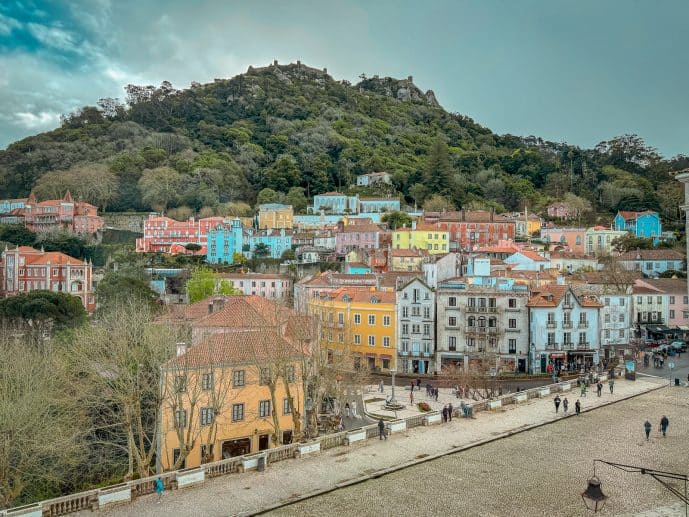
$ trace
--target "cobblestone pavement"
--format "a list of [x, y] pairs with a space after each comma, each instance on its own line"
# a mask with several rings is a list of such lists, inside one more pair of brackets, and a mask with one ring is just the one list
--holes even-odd
[[[349, 487], [284, 507], [271, 513], [279, 516], [344, 515], [368, 516], [391, 515], [441, 515], [530, 517], [535, 516], [590, 516], [580, 496], [592, 471], [592, 462], [594, 458], [681, 473], [689, 472], [687, 439], [689, 435], [689, 388], [665, 388], [606, 407], [600, 410], [565, 419], [458, 453], [446, 456]], [[600, 515], [624, 515], [628, 517], [667, 517], [684, 515], [684, 506], [677, 503], [675, 497], [652, 478], [636, 473], [627, 473], [605, 466], [598, 466], [597, 475], [601, 479], [603, 491], [609, 498]], [[656, 429], [663, 413], [671, 420], [666, 439]], [[647, 417], [655, 425], [648, 443], [643, 434], [643, 423]]]
[[[671, 446], [684, 448], [684, 441], [673, 433], [680, 430], [679, 420], [685, 428], [689, 427], [689, 390], [665, 388], [643, 397], [612, 405], [593, 413], [565, 419], [554, 411], [553, 396], [490, 413], [480, 412], [474, 420], [455, 419], [449, 424], [413, 429], [393, 436], [387, 441], [370, 440], [364, 445], [331, 449], [317, 456], [270, 464], [266, 471], [218, 477], [200, 487], [164, 493], [161, 504], [156, 504], [154, 496], [142, 497], [131, 504], [102, 511], [109, 516], [134, 515], [230, 515], [255, 512], [285, 502], [330, 489], [384, 470], [487, 440], [533, 425], [555, 420], [560, 422], [416, 466], [277, 510], [284, 515], [329, 515], [337, 512], [343, 515], [438, 515], [451, 511], [465, 515], [577, 515], [580, 493], [590, 472], [590, 461], [583, 451], [588, 450], [607, 458], [626, 459], [630, 450], [647, 451], [642, 460], [649, 464], [662, 465], [650, 451]], [[591, 396], [581, 399], [584, 411], [611, 401], [643, 392], [658, 386], [656, 378], [640, 378], [635, 382], [617, 380], [614, 395]], [[655, 422], [662, 415], [654, 406], [665, 400], [673, 431], [664, 443], [656, 437], [648, 444], [639, 439], [645, 413]], [[656, 486], [648, 486], [648, 494], [668, 505], [670, 501]], [[604, 488], [612, 495], [620, 488], [605, 477]], [[571, 415], [577, 395], [573, 390], [569, 397]], [[680, 405], [684, 408], [683, 420], [674, 415]], [[647, 409], [642, 414], [632, 414], [639, 407]], [[673, 456], [684, 461], [686, 454]]]

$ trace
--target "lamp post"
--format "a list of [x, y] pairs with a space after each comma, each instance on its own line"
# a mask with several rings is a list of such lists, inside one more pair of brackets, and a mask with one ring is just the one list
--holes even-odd
[[[600, 479], [596, 476], [596, 463], [607, 465], [625, 472], [638, 473], [651, 476], [685, 504], [685, 516], [689, 516], [689, 498], [687, 494], [687, 485], [689, 478], [686, 474], [682, 474], [669, 472], [629, 465], [616, 463], [598, 459], [593, 459], [593, 465], [594, 469], [593, 476], [588, 480], [586, 489], [581, 495], [584, 502], [587, 508], [595, 513], [603, 507], [608, 497], [602, 492]], [[670, 484], [666, 480], [684, 481], [684, 490], [683, 492]]]
[[392, 377], [391, 381], [391, 385], [392, 389], [391, 394], [390, 404], [396, 404], [395, 395], [395, 379], [396, 369], [390, 369], [390, 372]]

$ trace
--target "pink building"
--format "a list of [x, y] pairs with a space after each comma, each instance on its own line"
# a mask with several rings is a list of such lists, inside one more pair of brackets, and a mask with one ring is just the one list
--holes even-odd
[[170, 253], [179, 248], [175, 245], [197, 244], [203, 248], [207, 248], [207, 237], [209, 230], [225, 223], [225, 219], [221, 217], [210, 217], [197, 220], [192, 217], [182, 222], [163, 216], [157, 216], [151, 215], [144, 223], [144, 236], [136, 240], [136, 252], [157, 252]]
[[551, 204], [547, 208], [547, 213], [549, 217], [567, 220], [575, 218], [579, 215], [578, 209], [577, 209], [566, 203], [561, 202]]
[[344, 254], [354, 249], [378, 249], [381, 245], [381, 236], [382, 230], [376, 225], [371, 223], [363, 224], [351, 224], [345, 225], [341, 223], [338, 226], [338, 232], [336, 235], [336, 253], [340, 254]]
[[66, 230], [81, 235], [91, 235], [102, 229], [104, 225], [103, 219], [97, 215], [97, 207], [88, 203], [73, 200], [69, 190], [61, 200], [49, 200], [38, 202], [32, 192], [23, 207], [15, 209], [0, 217], [0, 222], [11, 224], [22, 224], [32, 231], [40, 233], [61, 230]]
[[92, 265], [59, 252], [46, 252], [26, 246], [22, 246], [11, 250], [5, 249], [0, 256], [0, 296], [7, 297], [36, 290], [48, 290], [54, 292], [62, 292], [78, 297], [88, 312], [92, 312], [96, 307], [94, 290], [92, 284]]
[[586, 229], [582, 228], [543, 228], [541, 231], [541, 239], [553, 245], [563, 246], [571, 251], [576, 252], [581, 254], [585, 254], [585, 233]]
[[288, 275], [249, 273], [244, 274], [238, 273], [220, 273], [220, 279], [229, 281], [235, 289], [239, 290], [245, 295], [254, 295], [274, 301], [279, 301], [290, 302], [292, 297], [293, 281]]
[[658, 310], [662, 313], [663, 321], [669, 328], [686, 327], [681, 330], [688, 330], [689, 322], [689, 297], [687, 294], [687, 279], [664, 278], [654, 279], [643, 278], [636, 280], [635, 287], [641, 286], [648, 290], [646, 294], [653, 292], [662, 297], [663, 302]]

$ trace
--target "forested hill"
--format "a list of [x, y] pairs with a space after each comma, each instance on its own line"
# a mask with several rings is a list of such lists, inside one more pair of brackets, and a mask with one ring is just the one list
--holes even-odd
[[66, 190], [107, 210], [149, 209], [224, 213], [245, 209], [241, 202], [254, 203], [260, 190], [268, 188], [291, 195], [287, 198], [301, 208], [304, 200], [298, 187], [308, 196], [336, 189], [346, 190], [360, 173], [390, 171], [395, 189], [411, 203], [474, 208], [492, 206], [497, 209], [540, 208], [552, 200], [565, 198], [602, 213], [619, 209], [654, 208], [669, 211], [668, 218], [675, 217], [681, 193], [669, 172], [689, 167], [687, 156], [663, 159], [634, 134], [615, 138], [590, 150], [528, 138], [494, 134], [467, 117], [443, 110], [432, 91], [421, 92], [410, 79], [364, 78], [356, 85], [334, 79], [325, 72], [299, 64], [249, 68], [247, 73], [178, 91], [165, 81], [160, 87], [128, 85], [125, 103], [109, 98], [64, 117], [62, 128], [18, 141], [0, 153], [0, 198], [26, 196], [32, 189], [39, 198], [58, 197]]

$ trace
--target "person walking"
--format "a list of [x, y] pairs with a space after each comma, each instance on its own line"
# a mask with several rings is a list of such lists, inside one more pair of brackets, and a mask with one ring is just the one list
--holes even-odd
[[582, 382], [581, 387], [581, 397], [585, 397], [586, 395], [586, 391], [587, 387], [586, 382]]
[[413, 405], [414, 403], [414, 396], [413, 392], [414, 391], [410, 392], [410, 404]]
[[581, 404], [578, 398], [577, 401], [575, 403], [575, 411], [576, 415], [579, 415], [581, 410]]
[[613, 394], [614, 388], [614, 379], [611, 378], [608, 383], [609, 383], [609, 390], [611, 395]]
[[382, 379], [379, 383], [379, 392], [382, 393], [384, 392], [384, 382]]
[[411, 392], [413, 393], [415, 385], [414, 381], [412, 380], [410, 384], [411, 386]]
[[385, 430], [385, 424], [382, 418], [380, 418], [378, 423], [379, 435], [379, 439], [382, 440], [384, 439], [387, 440], [387, 436]]
[[435, 388], [435, 401], [438, 401], [439, 393], [439, 388]]
[[597, 384], [597, 396], [600, 397], [601, 397], [602, 393], [603, 385], [600, 381]]
[[154, 487], [155, 493], [158, 494], [157, 504], [161, 502], [162, 494], [164, 490], [164, 486], [163, 482], [161, 478], [157, 478], [155, 482], [155, 489]]
[[417, 390], [420, 391], [421, 379], [419, 378], [417, 378]]
[[451, 403], [449, 403], [448, 406], [448, 418], [450, 422], [452, 421], [453, 407]]
[[652, 424], [647, 420], [646, 421], [644, 424], [644, 429], [647, 442], [649, 439], [650, 433], [652, 428]]
[[565, 415], [567, 414], [568, 410], [568, 401], [566, 397], [565, 397], [562, 402], [563, 407], [563, 411]]
[[448, 420], [448, 411], [447, 405], [445, 405], [442, 410], [442, 415], [443, 423], [446, 423]]
[[664, 437], [666, 437], [666, 433], [669, 423], [669, 419], [664, 414], [660, 422], [660, 430], [661, 430]]
[[556, 413], [558, 413], [560, 404], [561, 402], [559, 395], [556, 395], [555, 399], [554, 397], [554, 402]]

